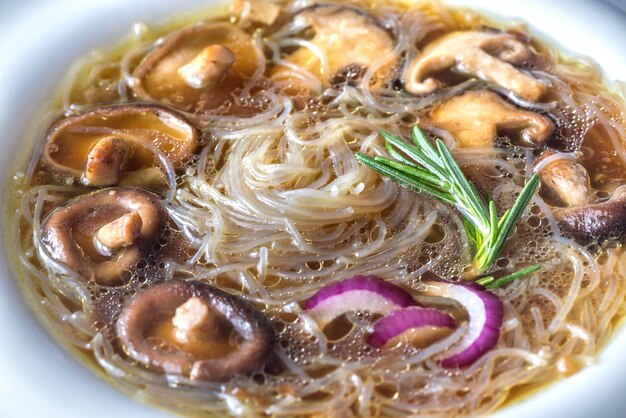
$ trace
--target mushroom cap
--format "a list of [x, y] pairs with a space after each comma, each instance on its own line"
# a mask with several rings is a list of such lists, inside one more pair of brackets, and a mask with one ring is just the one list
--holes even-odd
[[[136, 188], [107, 188], [72, 199], [50, 213], [42, 223], [42, 242], [52, 258], [62, 263], [88, 281], [92, 280], [101, 285], [112, 286], [123, 284], [130, 276], [130, 269], [147, 254], [151, 252], [166, 226], [167, 215], [159, 198], [152, 193]], [[113, 252], [111, 255], [102, 254], [96, 247], [95, 236], [102, 227], [131, 212], [137, 212], [141, 218], [141, 229], [132, 244]]]
[[[159, 46], [147, 54], [134, 71], [132, 88], [135, 95], [142, 100], [154, 100], [187, 112], [204, 114], [210, 113], [246, 115], [255, 113], [257, 109], [233, 103], [232, 92], [244, 86], [246, 80], [253, 76], [258, 66], [258, 58], [251, 36], [231, 23], [220, 22], [218, 23], [203, 23], [180, 30], [169, 37]], [[209, 45], [223, 45], [231, 50], [235, 58], [233, 65], [218, 86], [211, 88], [196, 88], [189, 86], [177, 70], [187, 64], [200, 54]]]
[[[393, 37], [383, 26], [379, 20], [362, 9], [354, 6], [323, 4], [319, 4], [302, 9], [295, 14], [294, 18], [302, 29], [313, 28], [314, 34], [311, 43], [321, 50], [327, 61], [327, 72], [319, 59], [307, 48], [301, 47], [284, 59], [304, 68], [319, 78], [322, 82], [326, 82], [338, 72], [350, 67], [359, 67], [364, 70], [375, 60], [393, 52], [395, 46]], [[381, 78], [389, 74], [395, 61], [387, 64], [377, 71], [377, 75]], [[278, 66], [273, 75], [279, 75], [286, 68]]]
[[[268, 318], [246, 301], [202, 282], [195, 281], [171, 280], [151, 287], [137, 294], [124, 308], [116, 324], [116, 332], [123, 345], [124, 352], [134, 360], [158, 372], [188, 376], [192, 379], [208, 381], [226, 381], [238, 375], [250, 374], [262, 366], [272, 350], [275, 343], [275, 333]], [[222, 356], [211, 358], [202, 358], [179, 348], [163, 350], [150, 342], [150, 332], [159, 320], [174, 318], [176, 309], [193, 297], [201, 299], [209, 308], [212, 314], [228, 322], [242, 340], [236, 349]]]
[[144, 142], [151, 143], [163, 151], [175, 169], [181, 166], [186, 158], [195, 152], [198, 144], [198, 132], [182, 114], [158, 105], [148, 104], [123, 104], [102, 106], [90, 109], [73, 116], [59, 120], [47, 131], [42, 157], [44, 164], [64, 173], [80, 177], [84, 170], [90, 151], [100, 140], [112, 137], [120, 138], [131, 144], [132, 152], [125, 164], [125, 171], [133, 171], [154, 166], [155, 158], [153, 153], [140, 144]]
[[617, 188], [609, 199], [602, 202], [581, 206], [577, 206], [565, 208], [555, 208], [553, 211], [555, 217], [561, 230], [575, 237], [578, 241], [585, 242], [590, 242], [596, 239], [615, 238], [623, 237], [626, 227], [626, 185]]

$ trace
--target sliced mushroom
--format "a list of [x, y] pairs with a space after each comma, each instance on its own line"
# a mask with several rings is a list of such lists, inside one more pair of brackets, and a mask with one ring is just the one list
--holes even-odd
[[204, 23], [187, 28], [175, 33], [147, 55], [133, 72], [133, 90], [136, 96], [144, 100], [154, 100], [191, 113], [252, 114], [259, 109], [233, 101], [232, 91], [242, 88], [247, 80], [255, 73], [258, 65], [257, 53], [250, 35], [231, 23]]
[[135, 188], [112, 188], [102, 190], [73, 199], [55, 210], [44, 220], [42, 228], [42, 242], [52, 258], [62, 263], [88, 281], [92, 280], [101, 285], [110, 286], [120, 285], [127, 281], [134, 265], [153, 250], [166, 226], [167, 215], [160, 200], [154, 194]]
[[229, 380], [239, 375], [247, 375], [261, 368], [275, 345], [275, 333], [267, 318], [246, 301], [202, 282], [174, 280], [158, 284], [136, 295], [124, 308], [116, 324], [117, 335], [121, 340], [124, 352], [133, 359], [157, 372], [187, 376], [196, 380], [221, 382]]
[[533, 77], [510, 64], [520, 65], [532, 59], [533, 55], [529, 45], [508, 33], [474, 31], [457, 31], [444, 36], [427, 45], [422, 54], [412, 61], [405, 84], [406, 91], [416, 95], [427, 95], [433, 93], [440, 87], [440, 83], [433, 77], [437, 72], [452, 68], [460, 72], [474, 76], [501, 86], [512, 92], [518, 96], [530, 101], [538, 101], [545, 92], [545, 87]]
[[[309, 48], [305, 47], [298, 48], [285, 59], [289, 63], [295, 64], [309, 71], [325, 83], [338, 72], [348, 68], [361, 68], [361, 72], [377, 59], [391, 53], [394, 49], [394, 41], [391, 35], [376, 18], [369, 14], [365, 10], [351, 6], [325, 5], [321, 4], [306, 8], [296, 14], [294, 18], [296, 26], [303, 29], [311, 29], [315, 32], [310, 42], [326, 58], [326, 67], [320, 60]], [[381, 80], [388, 75], [394, 63], [390, 62], [378, 70], [377, 75]], [[279, 76], [286, 68], [278, 66], [274, 72], [274, 76]]]
[[[622, 237], [626, 229], [626, 186], [619, 186], [607, 200], [599, 200], [596, 192], [590, 185], [588, 175], [584, 167], [574, 160], [568, 159], [556, 159], [538, 167], [542, 185], [559, 198], [566, 207], [555, 207], [552, 211], [559, 226], [562, 231], [572, 236], [581, 243], [587, 243], [597, 239], [614, 238]], [[543, 158], [549, 158], [552, 152], [548, 152]]]
[[555, 129], [554, 123], [547, 117], [536, 113], [518, 108], [503, 99], [495, 93], [484, 90], [469, 91], [448, 100], [433, 110], [430, 117], [435, 125], [451, 132], [458, 141], [461, 147], [478, 147], [491, 146], [497, 133], [518, 133], [523, 144], [527, 145], [536, 146], [544, 143], [548, 140]]
[[129, 185], [139, 185], [125, 178], [135, 171], [156, 167], [160, 172], [158, 160], [153, 153], [146, 145], [152, 144], [164, 153], [174, 168], [182, 166], [185, 160], [196, 150], [198, 142], [198, 132], [182, 115], [161, 106], [142, 104], [129, 104], [98, 107], [59, 121], [51, 127], [46, 136], [42, 159], [44, 163], [55, 170], [81, 179], [84, 184], [94, 186], [110, 186], [122, 183]]

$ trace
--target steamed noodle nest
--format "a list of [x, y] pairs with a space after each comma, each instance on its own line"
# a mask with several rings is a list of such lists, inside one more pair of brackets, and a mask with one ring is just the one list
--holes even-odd
[[[560, 235], [548, 205], [537, 195], [497, 265], [540, 263], [544, 268], [531, 280], [520, 280], [496, 292], [505, 303], [505, 321], [498, 346], [465, 371], [448, 372], [432, 360], [461, 337], [462, 329], [423, 350], [407, 347], [384, 353], [363, 343], [372, 319], [368, 315], [349, 314], [347, 319], [357, 325], [341, 342], [331, 341], [297, 305], [327, 283], [358, 274], [375, 274], [419, 292], [420, 276], [428, 270], [445, 277], [459, 277], [470, 260], [464, 228], [454, 209], [388, 181], [357, 163], [353, 153], [386, 154], [377, 133], [381, 128], [406, 134], [420, 110], [481, 82], [469, 81], [419, 100], [390, 90], [370, 91], [375, 71], [402, 54], [415, 55], [414, 45], [435, 32], [457, 27], [459, 17], [434, 3], [425, 11], [408, 10], [400, 17], [388, 11], [384, 17], [396, 35], [395, 52], [372, 63], [358, 85], [324, 91], [324, 106], [296, 103], [277, 86], [254, 93], [263, 109], [254, 117], [188, 115], [203, 129], [204, 147], [181, 176], [163, 163], [169, 179], [168, 210], [191, 249], [182, 262], [160, 265], [160, 274], [166, 278], [193, 276], [256, 303], [274, 323], [281, 342], [274, 354], [285, 365], [279, 373], [261, 373], [223, 385], [193, 383], [179, 377], [154, 375], [117, 354], [106, 327], [90, 322], [95, 302], [122, 289], [107, 289], [84, 281], [48, 257], [39, 240], [42, 217], [60, 203], [87, 190], [76, 185], [53, 185], [36, 179], [39, 150], [19, 179], [21, 202], [14, 218], [12, 236], [19, 245], [19, 258], [26, 271], [21, 280], [44, 322], [74, 348], [87, 350], [119, 387], [141, 399], [186, 413], [294, 416], [303, 414], [404, 416], [411, 414], [465, 416], [491, 411], [504, 401], [514, 386], [547, 382], [559, 376], [554, 364], [566, 355], [588, 364], [608, 338], [625, 296], [626, 261], [620, 246], [605, 248], [599, 254]], [[591, 126], [600, 126], [618, 150], [622, 150], [623, 124], [610, 116], [618, 107], [614, 98], [601, 87], [599, 70], [587, 61], [565, 61], [548, 48], [543, 53], [553, 62], [550, 73], [534, 71], [534, 77], [557, 88], [558, 97], [540, 106], [569, 125], [568, 136], [581, 138]], [[132, 67], [158, 40], [147, 30], [136, 34], [122, 56], [114, 51], [94, 55], [78, 63], [78, 76], [65, 84], [62, 110], [67, 113], [104, 100], [128, 101]], [[462, 164], [476, 166], [488, 173], [498, 207], [508, 207], [531, 170], [532, 154], [516, 149], [500, 149], [493, 155], [478, 149], [458, 149], [454, 154]], [[258, 85], [271, 85], [264, 74], [267, 67], [281, 62], [281, 49], [294, 44], [293, 33], [288, 26], [268, 37], [253, 36], [261, 66], [234, 98], [241, 101]], [[291, 66], [290, 71], [313, 92], [322, 92], [320, 83], [303, 69]], [[466, 12], [462, 26], [475, 26], [481, 18]], [[455, 144], [449, 133], [436, 131], [452, 148]]]

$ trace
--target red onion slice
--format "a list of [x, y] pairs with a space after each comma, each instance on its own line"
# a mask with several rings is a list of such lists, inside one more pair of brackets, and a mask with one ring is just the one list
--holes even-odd
[[425, 294], [453, 299], [463, 306], [468, 314], [468, 328], [466, 333], [456, 345], [450, 349], [449, 356], [440, 360], [440, 364], [446, 368], [463, 368], [472, 364], [495, 346], [498, 341], [503, 320], [503, 305], [497, 296], [489, 292], [485, 291], [484, 287], [475, 283], [451, 283], [431, 281], [424, 283], [429, 287]]
[[332, 284], [320, 290], [307, 301], [304, 308], [311, 317], [322, 327], [337, 317], [349, 311], [366, 311], [385, 315], [399, 308], [417, 305], [410, 294], [400, 287], [375, 276], [356, 276], [351, 278]]
[[380, 319], [374, 325], [374, 330], [368, 339], [368, 343], [377, 348], [393, 346], [403, 337], [407, 337], [416, 345], [420, 347], [424, 347], [448, 334], [450, 330], [455, 328], [455, 320], [449, 315], [436, 309], [415, 306], [406, 308], [399, 309]]

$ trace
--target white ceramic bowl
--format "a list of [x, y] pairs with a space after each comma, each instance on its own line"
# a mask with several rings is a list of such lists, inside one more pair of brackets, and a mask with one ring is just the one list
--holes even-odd
[[[198, 9], [220, 0], [92, 0], [83, 2], [75, 0], [34, 0], [0, 1], [0, 138], [2, 146], [0, 153], [0, 185], [10, 181], [17, 163], [24, 160], [29, 150], [23, 142], [30, 123], [73, 61], [96, 47], [110, 45], [129, 32], [134, 22], [157, 22], [178, 11]], [[59, 346], [38, 322], [19, 294], [6, 257], [8, 242], [2, 237], [0, 247], [0, 418], [32, 417], [61, 418], [89, 417], [94, 418], [126, 417], [143, 418], [164, 417], [168, 414], [133, 400], [102, 381]], [[626, 15], [613, 6], [594, 0], [448, 0], [448, 3], [468, 5], [503, 18], [520, 18], [528, 22], [534, 32], [557, 43], [573, 54], [592, 56], [605, 70], [608, 79], [626, 79]], [[626, 398], [622, 384], [626, 381], [626, 360], [621, 353], [626, 352], [626, 329], [622, 328], [599, 357], [597, 364], [564, 381], [552, 385], [526, 400], [504, 409], [494, 415], [499, 418], [530, 417], [626, 417]]]

